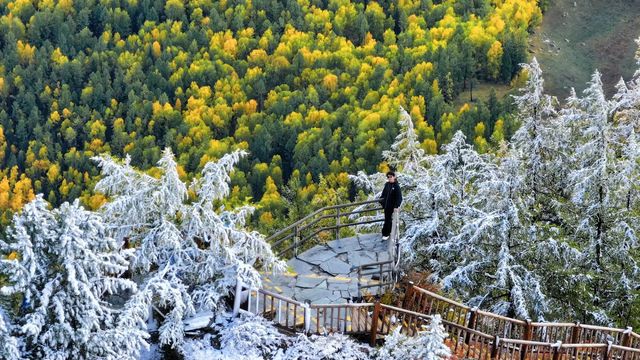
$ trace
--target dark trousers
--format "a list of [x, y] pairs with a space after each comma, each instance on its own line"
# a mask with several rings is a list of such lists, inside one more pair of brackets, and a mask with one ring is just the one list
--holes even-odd
[[385, 209], [384, 211], [385, 217], [384, 224], [382, 230], [382, 236], [390, 236], [392, 225], [394, 209], [392, 208], [390, 209]]

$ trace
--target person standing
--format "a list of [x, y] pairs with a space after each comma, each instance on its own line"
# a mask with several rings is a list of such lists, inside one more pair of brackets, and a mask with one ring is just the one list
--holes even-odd
[[397, 181], [395, 173], [391, 171], [386, 173], [387, 181], [381, 194], [380, 203], [384, 208], [385, 219], [382, 231], [383, 241], [389, 238], [391, 232], [393, 219], [393, 213], [397, 211], [402, 202], [402, 196], [400, 187]]

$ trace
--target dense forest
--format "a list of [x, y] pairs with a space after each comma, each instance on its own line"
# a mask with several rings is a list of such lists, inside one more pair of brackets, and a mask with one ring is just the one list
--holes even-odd
[[303, 0], [271, 1], [261, 0], [185, 1], [0, 0], [0, 223], [7, 224], [12, 214], [39, 193], [54, 206], [76, 198], [93, 210], [105, 202], [105, 196], [93, 191], [99, 172], [90, 157], [104, 153], [131, 158], [131, 164], [148, 170], [160, 159], [164, 147], [174, 150], [182, 179], [198, 175], [205, 163], [235, 149], [250, 151], [232, 175], [231, 205], [254, 201], [259, 207], [253, 221], [259, 228], [269, 229], [314, 207], [344, 200], [350, 196], [348, 173], [386, 169], [381, 153], [396, 137], [399, 104], [406, 108], [413, 118], [421, 146], [427, 153], [436, 153], [460, 129], [481, 153], [512, 135], [517, 125], [510, 115], [513, 105], [492, 93], [485, 101], [464, 102], [473, 96], [473, 86], [483, 83], [507, 83], [519, 80], [519, 64], [527, 60], [527, 33], [542, 19], [538, 0], [423, 0], [389, 1]]

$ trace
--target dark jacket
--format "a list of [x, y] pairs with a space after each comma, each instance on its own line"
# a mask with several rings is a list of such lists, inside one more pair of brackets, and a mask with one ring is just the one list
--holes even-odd
[[402, 195], [400, 187], [397, 182], [391, 183], [387, 182], [383, 190], [380, 200], [380, 204], [387, 210], [391, 210], [397, 208], [401, 205], [402, 201]]

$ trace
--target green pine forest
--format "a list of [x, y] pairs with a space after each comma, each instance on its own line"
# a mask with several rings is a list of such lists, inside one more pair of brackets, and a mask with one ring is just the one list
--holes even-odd
[[320, 206], [348, 201], [355, 196], [347, 175], [361, 170], [370, 173], [388, 169], [381, 156], [398, 133], [398, 111], [400, 104], [410, 112], [424, 150], [434, 154], [460, 129], [480, 152], [489, 151], [516, 130], [511, 98], [492, 90], [480, 97], [473, 87], [489, 88], [498, 84], [516, 86], [523, 82], [519, 64], [528, 61], [527, 37], [541, 21], [543, 4], [536, 0], [382, 0], [376, 1], [320, 0], [100, 0], [0, 0], [0, 224], [6, 225], [22, 205], [41, 192], [53, 206], [79, 197], [88, 208], [97, 209], [106, 199], [93, 191], [99, 172], [91, 157], [106, 152], [118, 157], [130, 156], [131, 164], [142, 169], [153, 169], [164, 148], [169, 146], [176, 155], [181, 175], [186, 179], [199, 173], [205, 163], [237, 148], [251, 152], [232, 175], [232, 206], [250, 202], [257, 204], [253, 227], [268, 233]]

